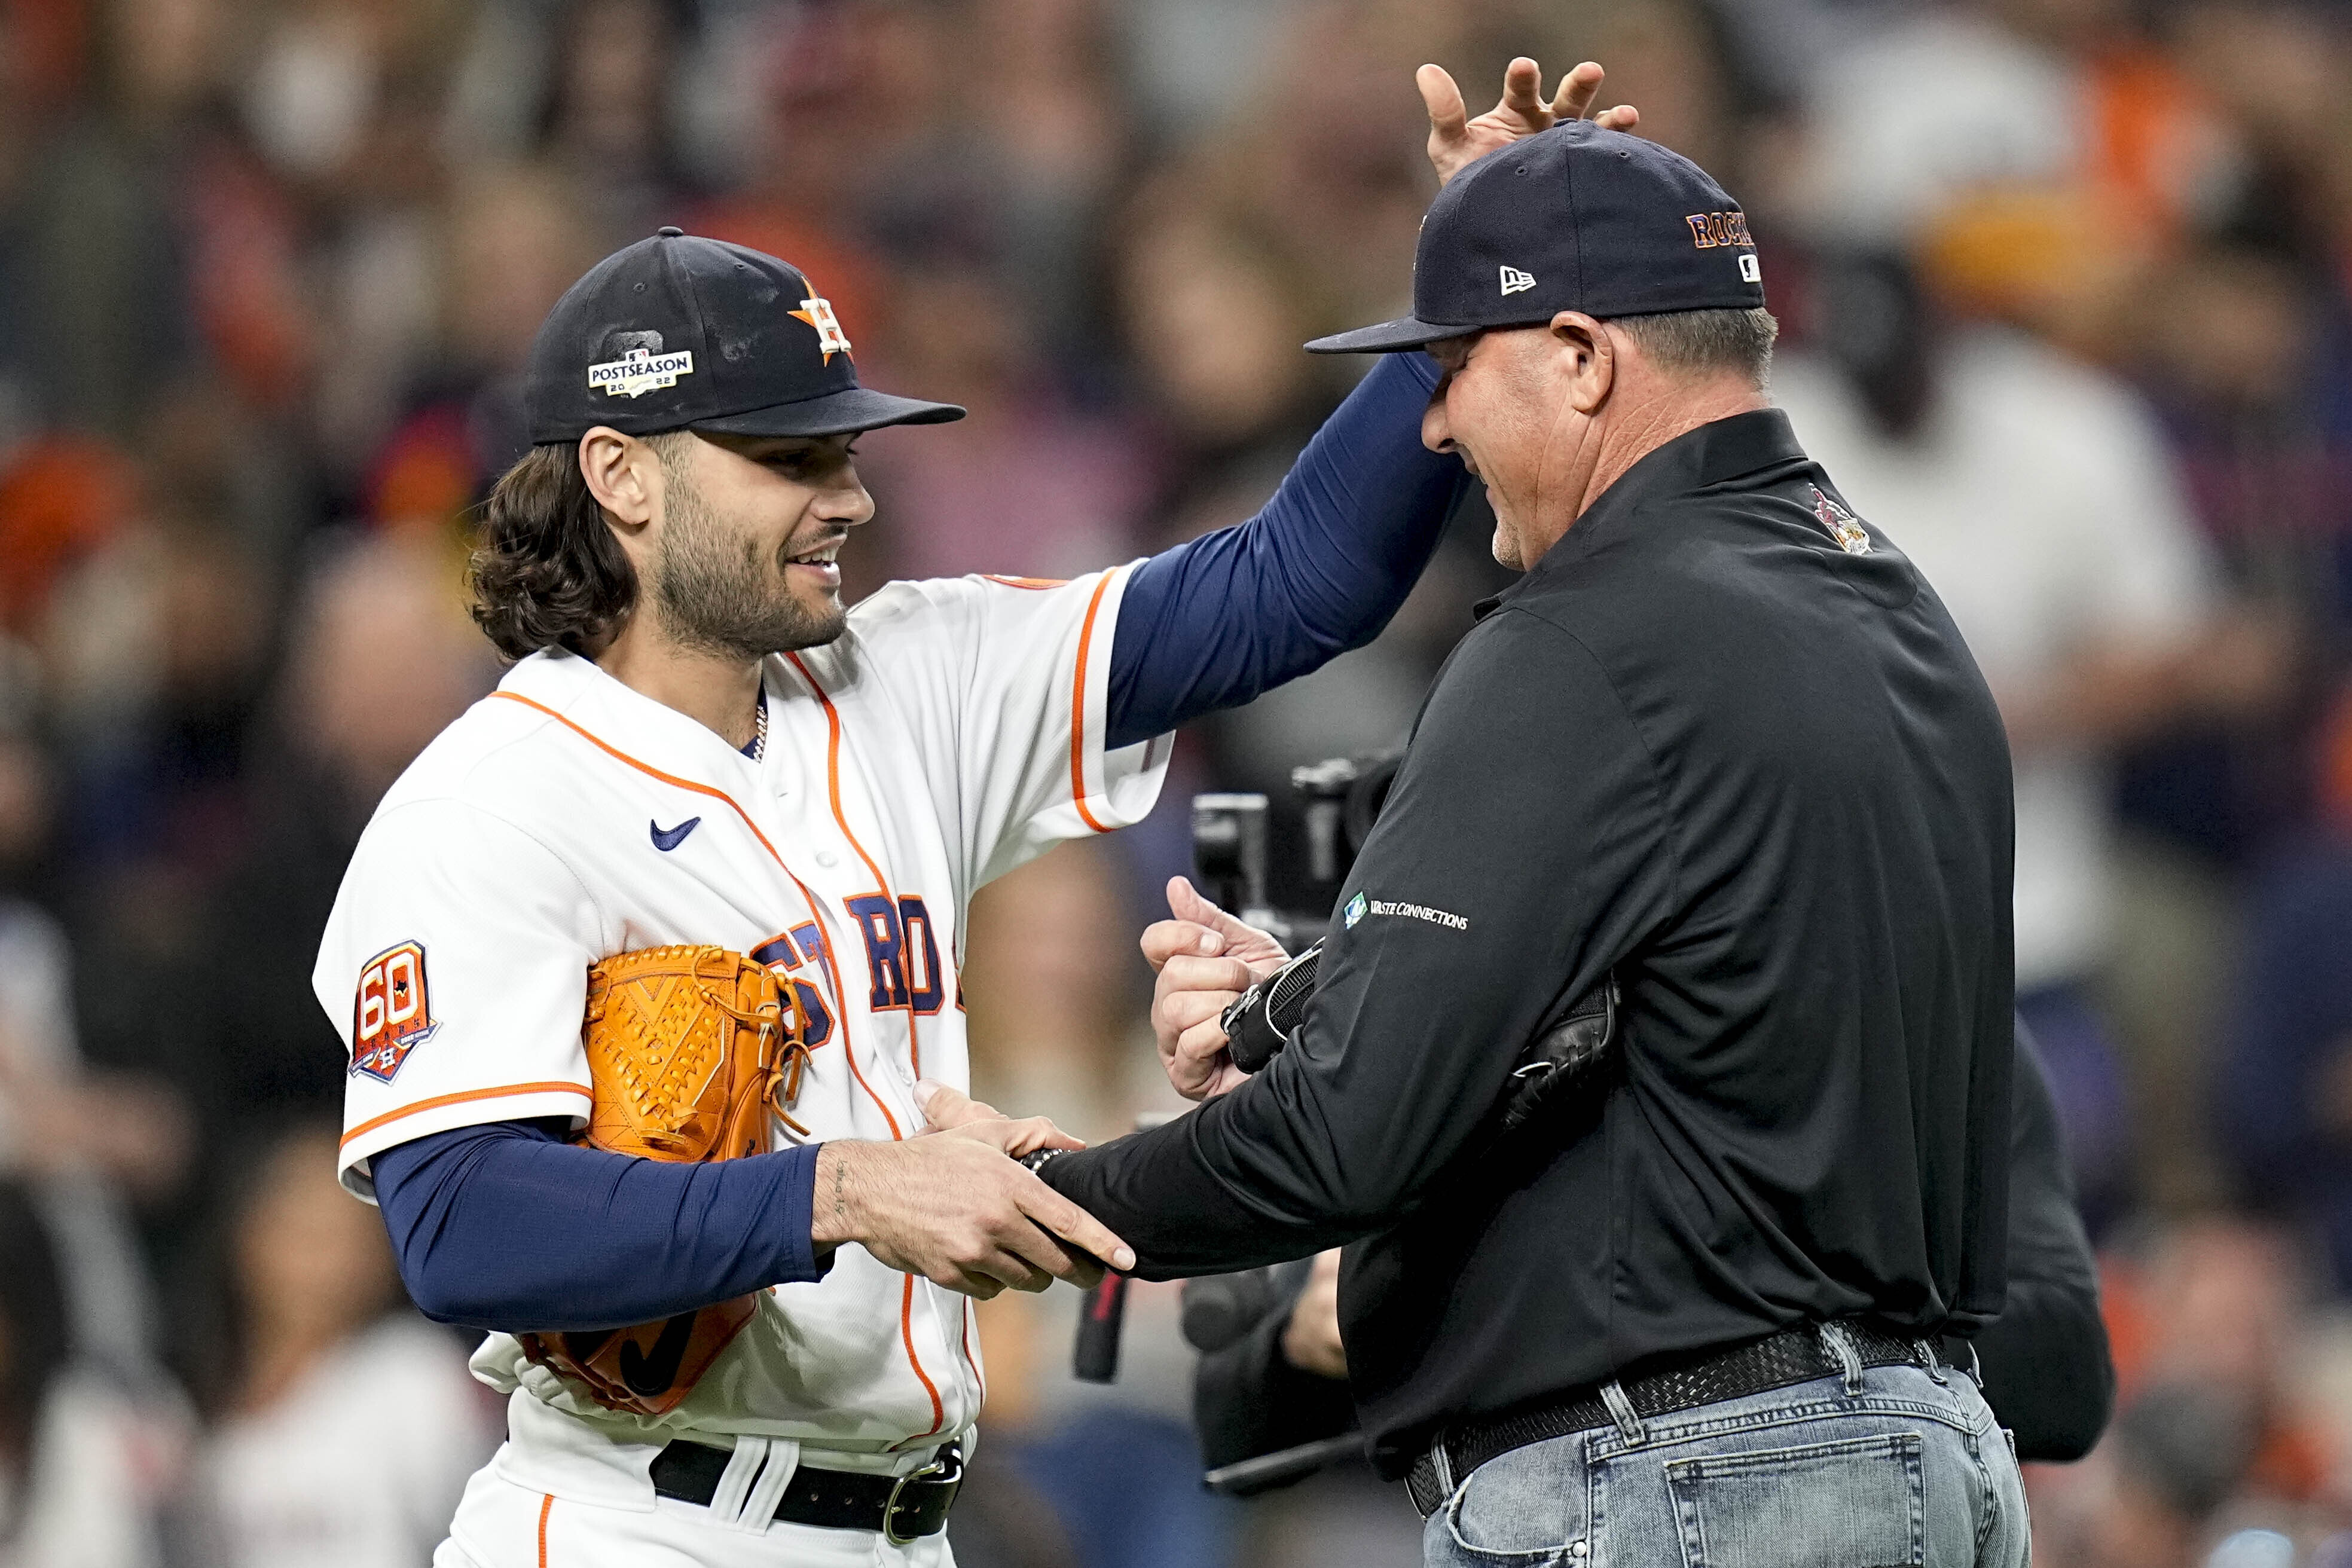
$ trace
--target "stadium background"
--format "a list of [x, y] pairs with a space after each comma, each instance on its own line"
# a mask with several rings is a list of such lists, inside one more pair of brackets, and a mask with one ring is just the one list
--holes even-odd
[[[1783, 389], [1862, 509], [1900, 540], [1942, 507], [1938, 580], [1994, 674], [2021, 747], [2057, 779], [2046, 875], [2073, 915], [2024, 957], [2103, 1263], [2124, 1397], [2114, 1431], [2084, 1464], [2032, 1475], [2039, 1561], [2068, 1565], [2352, 1563], [2352, 21], [2339, 7], [2191, 0], [2000, 0], [1917, 10], [1848, 0], [8, 0], [0, 5], [0, 1564], [422, 1564], [499, 1413], [462, 1375], [463, 1342], [404, 1308], [375, 1219], [331, 1184], [340, 1056], [306, 984], [315, 935], [371, 803], [421, 744], [497, 675], [461, 605], [467, 510], [520, 442], [515, 375], [545, 307], [593, 258], [669, 221], [790, 256], [834, 299], [868, 383], [970, 404], [966, 423], [869, 437], [862, 459], [882, 512], [844, 559], [856, 592], [893, 575], [1082, 570], [1248, 516], [1359, 366], [1308, 360], [1298, 342], [1399, 305], [1430, 177], [1411, 68], [1445, 62], [1482, 108], [1508, 55], [1601, 59], [1650, 134], [1714, 170], [1749, 209], [1786, 343]], [[1186, 853], [1184, 799], [1202, 787], [1281, 788], [1290, 764], [1392, 744], [1495, 570], [1469, 517], [1388, 634], [1305, 684], [1185, 736], [1160, 811], [1132, 834], [1057, 852], [983, 896], [965, 967], [981, 1092], [1100, 1136], [1160, 1100], [1132, 938]], [[1139, 1289], [1122, 1384], [1087, 1391], [1065, 1375], [1072, 1291], [984, 1308], [992, 1418], [955, 1535], [967, 1568], [1416, 1562], [1414, 1523], [1395, 1494], [1343, 1474], [1244, 1508], [1196, 1490], [1170, 1291]]]

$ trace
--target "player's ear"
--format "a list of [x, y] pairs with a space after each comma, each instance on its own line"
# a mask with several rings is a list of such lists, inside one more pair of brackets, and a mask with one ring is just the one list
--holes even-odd
[[604, 426], [592, 427], [579, 441], [578, 463], [589, 492], [625, 540], [634, 537], [653, 519], [658, 495], [658, 456], [645, 442]]

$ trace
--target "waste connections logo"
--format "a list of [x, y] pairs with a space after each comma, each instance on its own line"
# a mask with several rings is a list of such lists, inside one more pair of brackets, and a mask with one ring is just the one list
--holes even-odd
[[1409, 902], [1369, 900], [1360, 892], [1344, 911], [1345, 924], [1350, 928], [1367, 914], [1378, 916], [1396, 916], [1420, 920], [1457, 930], [1467, 930], [1470, 922], [1465, 917], [1451, 912]]

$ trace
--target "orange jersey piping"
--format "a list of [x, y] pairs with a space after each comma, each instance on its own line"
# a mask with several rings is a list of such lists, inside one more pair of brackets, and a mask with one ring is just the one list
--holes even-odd
[[[783, 655], [800, 674], [820, 703], [828, 723], [827, 776], [830, 808], [839, 828], [876, 881], [877, 891], [897, 909], [898, 899], [877, 864], [847, 823], [840, 788], [839, 761], [843, 727], [837, 709], [795, 652]], [[921, 1075], [919, 1041], [911, 996], [907, 1009], [911, 1069], [919, 1079]]]
[[981, 1406], [984, 1408], [987, 1393], [987, 1380], [972, 1352], [971, 1339], [973, 1318], [971, 1298], [959, 1296], [963, 1327], [961, 1339], [963, 1356], [980, 1391]]
[[1100, 604], [1113, 574], [1107, 571], [1096, 585], [1084, 619], [1076, 665], [1072, 700], [1071, 781], [1074, 803], [1084, 823], [1099, 834], [1113, 829], [1097, 819], [1087, 807], [1084, 775], [1086, 701], [1090, 645]]
[[548, 1531], [549, 1521], [554, 1498], [551, 1492], [544, 1495], [537, 1523], [537, 1542], [538, 1568], [548, 1568]]
[[915, 1349], [911, 1333], [911, 1313], [915, 1280], [912, 1273], [905, 1276], [901, 1307], [902, 1343], [908, 1360], [929, 1396], [934, 1413], [934, 1423], [928, 1431], [906, 1441], [913, 1441], [935, 1435], [944, 1427], [944, 1406], [939, 1390], [923, 1368]]
[[567, 1093], [593, 1099], [592, 1090], [586, 1085], [562, 1081], [543, 1081], [472, 1090], [432, 1097], [373, 1117], [341, 1135], [340, 1148], [394, 1121], [448, 1105], [488, 1099], [549, 1093]]

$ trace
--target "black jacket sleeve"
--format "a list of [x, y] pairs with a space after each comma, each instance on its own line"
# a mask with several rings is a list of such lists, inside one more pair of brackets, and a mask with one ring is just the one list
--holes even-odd
[[2009, 1230], [2009, 1278], [2003, 1312], [1976, 1337], [1987, 1400], [2002, 1424], [2014, 1432], [2021, 1458], [2066, 1462], [2083, 1457], [2098, 1438], [2113, 1408], [2115, 1375], [2100, 1308], [2095, 1262], [2077, 1209], [2046, 1068], [2021, 1023], [2013, 1092], [2014, 1113]]
[[[1457, 649], [1437, 681], [1388, 800], [1345, 885], [1313, 997], [1295, 1043], [1248, 1082], [1165, 1127], [1055, 1159], [1045, 1177], [1136, 1247], [1146, 1279], [1213, 1272], [1288, 1260], [1392, 1228], [1457, 1159], [1471, 1158], [1520, 1050], [1562, 1000], [1584, 994], [1665, 912], [1672, 875], [1664, 811], [1649, 756], [1602, 672], [1583, 645], [1549, 622], [1507, 609], [1484, 621]], [[1576, 766], [1554, 769], [1527, 767], [1528, 735], [1576, 737]], [[1580, 825], [1571, 846], [1557, 823]]]
[[1346, 1380], [1326, 1378], [1293, 1366], [1284, 1354], [1281, 1340], [1310, 1275], [1310, 1267], [1303, 1261], [1283, 1267], [1276, 1282], [1274, 1307], [1249, 1333], [1223, 1349], [1203, 1354], [1196, 1367], [1193, 1395], [1194, 1415], [1204, 1464], [1212, 1469], [1348, 1432], [1356, 1425], [1353, 1401]]

